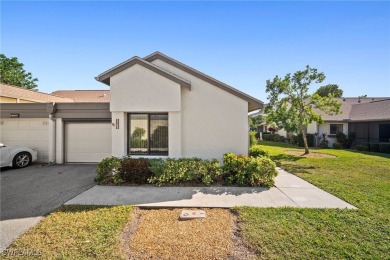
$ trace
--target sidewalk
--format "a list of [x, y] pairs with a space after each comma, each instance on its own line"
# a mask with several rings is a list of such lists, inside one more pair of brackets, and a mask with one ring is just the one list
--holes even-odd
[[275, 187], [270, 188], [254, 187], [156, 187], [134, 186], [95, 186], [72, 199], [66, 202], [65, 205], [79, 204], [82, 205], [133, 205], [145, 208], [195, 207], [218, 208], [228, 208], [236, 206], [269, 207], [284, 207], [288, 206], [292, 207], [313, 208], [342, 208], [357, 209], [354, 206], [320, 189], [296, 176], [278, 168], [279, 173], [275, 182]]

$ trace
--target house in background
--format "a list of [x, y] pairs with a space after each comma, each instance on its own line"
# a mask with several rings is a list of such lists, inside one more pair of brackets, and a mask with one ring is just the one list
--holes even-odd
[[31, 90], [24, 89], [22, 88], [9, 85], [0, 83], [0, 104], [3, 103], [38, 103], [61, 102], [74, 102], [74, 100], [66, 97], [59, 97], [45, 93], [40, 92]]
[[[338, 100], [341, 104], [341, 114], [335, 115], [328, 115], [319, 110], [314, 110], [323, 117], [324, 123], [320, 124], [314, 122], [308, 125], [307, 129], [307, 133], [312, 134], [316, 134], [319, 139], [322, 134], [326, 134], [328, 138], [328, 146], [332, 147], [333, 143], [337, 142], [336, 135], [339, 131], [347, 135], [350, 132], [356, 132], [356, 139], [353, 145], [369, 142], [390, 142], [390, 97], [366, 97], [364, 98], [338, 98]], [[257, 127], [257, 132], [269, 132], [268, 129], [270, 125], [266, 123], [263, 123]], [[287, 137], [287, 132], [283, 129], [279, 129], [275, 132], [282, 136]], [[255, 116], [263, 113], [261, 112], [251, 114]], [[316, 141], [317, 145], [319, 145], [319, 140]]]
[[341, 114], [329, 116], [319, 111], [315, 111], [320, 114], [321, 114], [324, 120], [324, 123], [320, 125], [314, 122], [308, 126], [307, 132], [312, 134], [317, 133], [321, 134], [326, 133], [328, 137], [328, 146], [332, 147], [333, 143], [337, 142], [336, 136], [337, 132], [343, 132], [344, 134], [348, 134], [348, 132], [356, 132], [356, 138], [355, 145], [364, 142], [390, 142], [390, 97], [374, 98], [366, 97], [368, 98], [340, 98], [338, 99], [341, 104]]
[[264, 106], [261, 101], [250, 96], [159, 52], [156, 52], [144, 58], [134, 57], [110, 69], [95, 78], [99, 81], [110, 86], [110, 90], [88, 91], [55, 91], [47, 96], [65, 101], [49, 101], [44, 103], [14, 104], [1, 103], [0, 120], [1, 142], [10, 144], [16, 142], [29, 145], [40, 153], [39, 161], [63, 163], [98, 162], [111, 155], [121, 157], [129, 154], [134, 157], [200, 157], [206, 159], [215, 158], [221, 160], [224, 153], [231, 151], [238, 154], [248, 154], [249, 143], [248, 134], [248, 112], [260, 109]]

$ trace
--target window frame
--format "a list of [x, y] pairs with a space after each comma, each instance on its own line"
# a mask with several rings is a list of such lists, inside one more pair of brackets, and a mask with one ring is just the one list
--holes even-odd
[[[144, 156], [168, 156], [169, 154], [169, 115], [168, 113], [160, 112], [162, 113], [159, 112], [155, 113], [127, 113], [127, 155]], [[167, 116], [168, 126], [168, 137], [167, 135], [168, 140], [168, 144], [167, 151], [163, 153], [152, 153], [150, 147], [150, 136], [151, 138], [150, 125], [151, 115], [165, 115]], [[131, 119], [131, 115], [147, 115], [147, 145], [147, 153], [130, 153], [130, 139]]]
[[[332, 125], [337, 125], [335, 126], [341, 125], [342, 130], [341, 132], [344, 133], [344, 124], [340, 123], [330, 123], [329, 126], [329, 136], [336, 136], [337, 134], [337, 132], [339, 132], [341, 131], [337, 131], [336, 133], [332, 133], [331, 132]], [[338, 126], [337, 129], [338, 130]]]

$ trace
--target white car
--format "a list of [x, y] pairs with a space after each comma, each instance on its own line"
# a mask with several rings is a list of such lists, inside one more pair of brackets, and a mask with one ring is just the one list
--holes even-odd
[[32, 162], [37, 160], [37, 151], [34, 150], [24, 145], [11, 145], [7, 146], [1, 143], [0, 144], [0, 167], [6, 167], [8, 166], [18, 168], [22, 168], [28, 166]]

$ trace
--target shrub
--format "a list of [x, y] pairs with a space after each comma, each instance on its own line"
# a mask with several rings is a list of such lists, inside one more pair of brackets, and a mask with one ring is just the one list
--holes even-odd
[[367, 145], [356, 145], [356, 150], [361, 151], [369, 151], [369, 146]]
[[258, 146], [254, 146], [250, 147], [249, 151], [249, 155], [253, 157], [266, 156], [268, 157], [269, 155], [268, 151], [266, 151], [262, 149]]
[[264, 132], [262, 136], [263, 140], [267, 141], [284, 142], [286, 138], [278, 134], [274, 134], [265, 133]]
[[256, 136], [256, 132], [254, 131], [250, 131], [249, 134], [250, 142], [250, 146], [255, 145], [257, 144], [257, 140], [255, 134]]
[[379, 143], [369, 143], [369, 150], [372, 152], [379, 152]]
[[225, 182], [229, 185], [236, 184], [240, 186], [267, 186], [269, 187], [274, 185], [274, 179], [277, 175], [276, 166], [273, 161], [266, 157], [251, 157], [240, 155], [236, 155], [232, 153], [225, 154], [223, 159], [224, 165], [222, 168], [225, 176]]
[[339, 143], [333, 143], [333, 149], [341, 149], [342, 147], [343, 146]]
[[287, 139], [285, 137], [278, 134], [275, 134], [274, 137], [274, 141], [279, 142], [283, 142]]
[[288, 134], [288, 138], [287, 139], [288, 143], [297, 145], [298, 141], [298, 137], [297, 136], [292, 134]]
[[[314, 147], [315, 139], [315, 138], [314, 134], [306, 134], [307, 142], [309, 147]], [[304, 142], [302, 134], [298, 134], [296, 138], [297, 143], [296, 144], [300, 147], [304, 147]]]
[[122, 160], [120, 168], [120, 173], [122, 177], [122, 178], [126, 183], [137, 184], [146, 184], [148, 179], [153, 176], [152, 175], [152, 174], [149, 168], [150, 168], [150, 164], [149, 159], [143, 158], [136, 158], [138, 159], [130, 158], [126, 158]]
[[258, 141], [260, 138], [260, 133], [258, 132], [255, 133], [255, 137]]
[[165, 160], [161, 159], [155, 159], [150, 161], [150, 169], [154, 176], [149, 179], [149, 183], [153, 183], [159, 186], [162, 186], [166, 184], [175, 184], [185, 182], [189, 182], [202, 183], [206, 185], [210, 185], [215, 181], [219, 180], [221, 175], [220, 164], [216, 159], [210, 160], [204, 160], [197, 158], [187, 158], [173, 159], [169, 158]]
[[384, 153], [390, 153], [390, 143], [380, 143], [379, 146], [379, 152]]
[[121, 159], [120, 159], [116, 157], [110, 157], [103, 159], [97, 166], [97, 175], [94, 180], [100, 184], [106, 184], [110, 183], [119, 184], [123, 182], [122, 178], [120, 173]]
[[356, 133], [354, 132], [348, 132], [348, 135], [345, 135], [345, 134], [341, 132], [337, 132], [336, 136], [337, 142], [341, 144], [343, 148], [351, 148], [352, 143], [355, 141], [356, 137]]
[[273, 141], [273, 135], [268, 133], [263, 133], [262, 135], [262, 139], [265, 141]]

